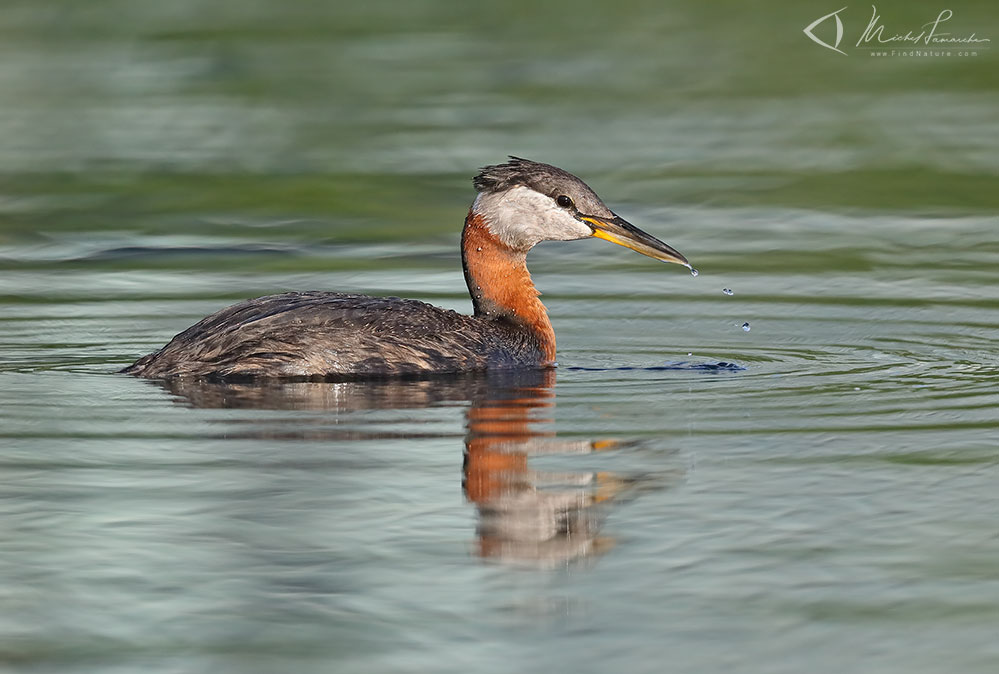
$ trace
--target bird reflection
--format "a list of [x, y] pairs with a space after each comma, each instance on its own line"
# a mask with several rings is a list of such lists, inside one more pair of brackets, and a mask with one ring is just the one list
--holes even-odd
[[528, 460], [530, 456], [546, 454], [583, 454], [615, 447], [616, 442], [557, 438], [553, 432], [537, 429], [551, 420], [543, 415], [555, 406], [554, 371], [541, 372], [538, 381], [491, 390], [488, 395], [475, 399], [468, 410], [463, 473], [464, 495], [478, 508], [478, 555], [507, 562], [533, 562], [545, 566], [594, 555], [609, 548], [612, 540], [598, 535], [604, 519], [606, 505], [624, 490], [627, 482], [609, 473], [577, 472], [554, 473], [532, 470]]
[[[585, 454], [619, 448], [617, 440], [561, 439], [550, 428], [555, 405], [555, 371], [538, 371], [405, 381], [347, 382], [334, 383], [277, 381], [246, 383], [176, 379], [157, 382], [186, 405], [201, 408], [292, 410], [328, 410], [340, 413], [376, 409], [413, 409], [468, 402], [462, 483], [465, 496], [478, 512], [477, 537], [473, 549], [481, 557], [505, 563], [549, 567], [592, 557], [612, 548], [613, 540], [599, 534], [610, 504], [650, 483], [647, 478], [625, 477], [609, 472], [545, 472], [532, 469], [531, 456]], [[371, 434], [328, 425], [328, 419], [319, 418], [309, 425], [301, 417], [268, 419], [266, 424], [251, 424], [241, 437], [295, 437], [311, 441], [348, 440], [354, 437], [407, 437], [407, 431]]]

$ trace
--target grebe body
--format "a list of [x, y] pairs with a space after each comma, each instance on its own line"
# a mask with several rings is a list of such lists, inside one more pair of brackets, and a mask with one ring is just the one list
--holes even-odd
[[417, 300], [324, 292], [296, 292], [251, 299], [216, 312], [176, 336], [163, 349], [142, 358], [122, 372], [155, 378], [185, 375], [222, 378], [263, 377], [335, 379], [358, 379], [500, 369], [536, 367], [544, 362], [544, 352], [535, 335], [518, 324], [499, 318], [478, 318], [439, 308]]

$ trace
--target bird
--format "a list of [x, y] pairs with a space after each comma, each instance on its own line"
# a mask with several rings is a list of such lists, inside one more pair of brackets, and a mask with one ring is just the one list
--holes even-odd
[[464, 276], [472, 302], [472, 316], [414, 300], [323, 291], [289, 292], [246, 300], [213, 313], [180, 333], [157, 351], [142, 357], [119, 372], [154, 379], [185, 377], [225, 380], [271, 378], [326, 381], [408, 378], [502, 370], [550, 368], [557, 366], [555, 332], [525, 263], [528, 252], [539, 242], [601, 238], [658, 260], [692, 268], [686, 258], [674, 248], [615, 214], [580, 178], [555, 166], [512, 156], [507, 162], [483, 167], [472, 181], [477, 194], [464, 222], [460, 247]]

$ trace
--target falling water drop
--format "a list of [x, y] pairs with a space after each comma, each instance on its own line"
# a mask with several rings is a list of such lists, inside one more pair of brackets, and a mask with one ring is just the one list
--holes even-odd
[[699, 273], [697, 269], [691, 268], [690, 271], [691, 276], [696, 277], [697, 277]]
[[724, 288], [722, 292], [725, 294], [730, 296], [734, 294], [732, 290], [728, 288]]
[[742, 324], [742, 330], [746, 332], [748, 332], [751, 330], [750, 323], [746, 322]]

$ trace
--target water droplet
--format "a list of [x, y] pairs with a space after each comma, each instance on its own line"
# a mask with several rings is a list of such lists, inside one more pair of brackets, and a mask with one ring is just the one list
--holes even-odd
[[725, 288], [721, 291], [725, 294], [730, 296], [734, 294], [732, 290], [728, 288]]
[[750, 325], [748, 322], [744, 322], [742, 326], [742, 330], [748, 333], [751, 329]]
[[697, 269], [691, 268], [690, 271], [691, 276], [696, 277], [697, 277], [699, 273]]

